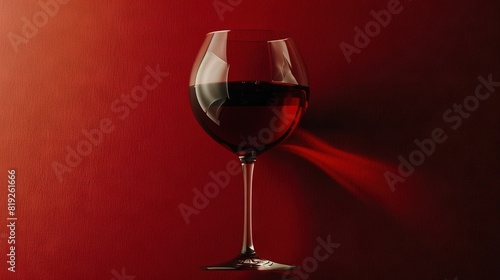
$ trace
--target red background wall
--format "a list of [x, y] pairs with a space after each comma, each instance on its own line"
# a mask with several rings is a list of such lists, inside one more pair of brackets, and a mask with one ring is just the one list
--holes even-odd
[[[473, 97], [480, 76], [500, 82], [500, 6], [497, 1], [400, 1], [399, 13], [348, 61], [339, 46], [343, 42], [354, 44], [356, 26], [362, 29], [374, 19], [371, 10], [379, 11], [394, 1], [309, 1], [219, 0], [232, 8], [219, 16], [212, 1], [70, 1], [53, 6], [49, 16], [37, 1], [0, 1], [0, 279], [282, 279], [281, 273], [205, 272], [198, 267], [232, 258], [240, 249], [242, 206], [241, 174], [230, 177], [230, 184], [186, 223], [178, 208], [181, 203], [193, 206], [194, 188], [200, 189], [213, 180], [209, 173], [222, 171], [235, 157], [211, 140], [197, 124], [188, 105], [187, 90], [190, 69], [206, 32], [223, 29], [258, 28], [285, 30], [293, 35], [308, 66], [311, 83], [311, 105], [298, 131], [283, 145], [260, 157], [255, 172], [254, 240], [259, 254], [277, 261], [300, 265], [313, 254], [319, 237], [341, 245], [309, 274], [309, 279], [496, 279], [500, 274], [498, 262], [500, 137], [500, 86], [488, 98], [474, 105]], [[408, 160], [410, 153], [418, 148], [414, 141], [430, 138], [434, 129], [441, 128], [446, 137], [410, 176], [390, 187], [383, 175], [388, 171], [398, 175], [399, 155]], [[16, 169], [16, 273], [8, 272], [8, 172]], [[157, 68], [168, 75], [126, 114], [111, 106], [125, 106], [121, 95], [129, 95], [134, 87], [142, 85], [148, 67]], [[81, 160], [71, 159], [73, 167], [67, 166], [65, 156], [87, 138], [81, 131], [97, 129], [103, 119], [108, 130]], [[446, 121], [442, 114], [467, 100], [476, 107], [469, 114]], [[58, 163], [67, 167], [59, 180], [52, 166]], [[23, 18], [38, 22], [37, 32], [24, 25]]]

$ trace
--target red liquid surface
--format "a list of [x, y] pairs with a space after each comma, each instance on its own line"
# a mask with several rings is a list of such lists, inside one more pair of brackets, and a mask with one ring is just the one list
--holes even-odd
[[201, 84], [190, 87], [190, 100], [193, 112], [203, 129], [215, 140], [233, 152], [240, 155], [253, 151], [259, 154], [280, 143], [290, 135], [297, 125], [308, 104], [309, 88], [304, 86], [254, 81], [246, 82], [232, 82]]

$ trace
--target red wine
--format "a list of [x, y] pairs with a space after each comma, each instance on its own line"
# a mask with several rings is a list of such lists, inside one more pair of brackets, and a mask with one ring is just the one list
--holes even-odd
[[205, 131], [215, 140], [236, 154], [241, 155], [251, 152], [259, 154], [278, 144], [287, 138], [295, 128], [308, 105], [309, 88], [305, 86], [255, 81], [245, 81], [241, 82], [231, 82], [200, 84], [190, 87], [190, 100], [192, 109], [198, 121]]

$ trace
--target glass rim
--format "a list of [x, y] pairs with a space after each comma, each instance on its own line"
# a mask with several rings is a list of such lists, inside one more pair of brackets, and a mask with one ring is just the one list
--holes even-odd
[[229, 34], [232, 32], [242, 34], [246, 33], [249, 37], [251, 33], [258, 34], [262, 36], [265, 34], [267, 35], [269, 39], [245, 39], [231, 38], [227, 38], [228, 41], [255, 42], [266, 42], [281, 41], [292, 40], [291, 36], [286, 32], [280, 30], [266, 29], [224, 29], [222, 30], [218, 30], [209, 32], [205, 35], [208, 36], [223, 33]]

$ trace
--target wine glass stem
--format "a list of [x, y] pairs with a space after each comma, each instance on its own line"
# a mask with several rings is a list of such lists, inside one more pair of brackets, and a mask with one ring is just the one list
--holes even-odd
[[255, 157], [242, 156], [240, 159], [242, 166], [243, 175], [244, 183], [244, 221], [243, 238], [243, 242], [241, 252], [242, 255], [247, 255], [249, 256], [256, 255], [253, 243], [252, 232], [252, 184], [254, 165], [255, 161]]

